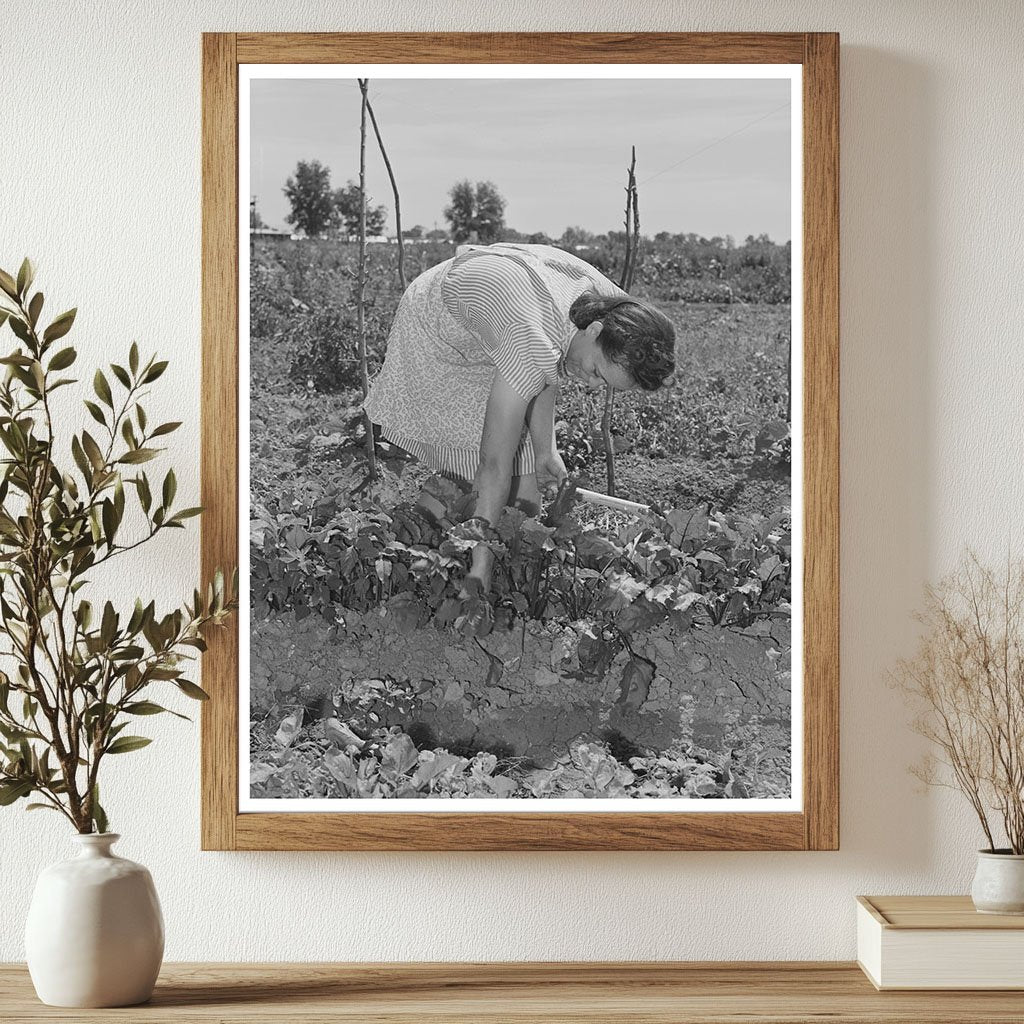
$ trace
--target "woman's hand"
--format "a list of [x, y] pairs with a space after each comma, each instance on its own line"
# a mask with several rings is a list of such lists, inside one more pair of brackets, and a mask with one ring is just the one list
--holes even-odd
[[549, 498], [554, 496], [567, 478], [568, 472], [565, 464], [558, 450], [553, 447], [548, 453], [536, 461], [535, 469], [538, 488], [542, 494]]

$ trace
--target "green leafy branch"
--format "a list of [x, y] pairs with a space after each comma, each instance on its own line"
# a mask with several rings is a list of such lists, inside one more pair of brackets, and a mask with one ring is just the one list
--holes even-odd
[[[135, 718], [165, 713], [185, 717], [148, 698], [148, 687], [165, 682], [196, 701], [208, 695], [185, 675], [197, 652], [205, 650], [204, 629], [225, 623], [237, 603], [237, 569], [226, 587], [223, 571], [181, 607], [159, 617], [154, 602], [137, 599], [130, 614], [122, 616], [109, 600], [97, 608], [82, 595], [92, 569], [153, 539], [162, 529], [179, 528], [203, 510], [197, 507], [174, 508], [177, 484], [172, 468], [162, 477], [158, 498], [143, 465], [165, 450], [154, 444], [180, 427], [180, 421], [150, 425], [141, 402], [168, 364], [153, 357], [142, 363], [137, 344], [131, 345], [126, 362], [95, 371], [86, 410], [102, 431], [82, 430], [69, 438], [73, 466], [58, 466], [51, 396], [78, 379], [60, 375], [76, 363], [74, 347], [57, 345], [73, 328], [77, 310], [64, 311], [42, 329], [43, 292], [32, 292], [34, 268], [26, 258], [15, 277], [0, 270], [0, 327], [8, 323], [19, 345], [0, 360], [5, 372], [0, 388], [0, 532], [0, 657], [17, 667], [11, 675], [0, 671], [0, 806], [37, 796], [27, 807], [57, 810], [81, 832], [107, 831], [108, 821], [99, 799], [99, 770], [105, 756], [139, 750], [152, 740], [125, 732]], [[134, 488], [144, 528], [138, 536], [126, 530], [126, 484]]]

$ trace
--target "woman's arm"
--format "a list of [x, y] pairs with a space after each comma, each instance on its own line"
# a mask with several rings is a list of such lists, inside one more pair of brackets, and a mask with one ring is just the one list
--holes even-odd
[[[526, 417], [528, 402], [499, 373], [495, 373], [486, 408], [480, 451], [479, 465], [473, 481], [473, 489], [477, 492], [476, 514], [493, 525], [497, 520], [508, 499], [511, 483], [513, 463]], [[470, 576], [478, 578], [485, 588], [489, 585], [493, 558], [489, 549], [482, 543], [474, 549]]]
[[538, 488], [542, 494], [552, 495], [565, 480], [568, 474], [565, 465], [557, 448], [554, 425], [555, 419], [555, 404], [558, 391], [557, 382], [547, 386], [529, 405], [527, 417], [535, 459], [535, 471]]
[[549, 384], [533, 399], [528, 408], [527, 419], [535, 456], [538, 458], [556, 449], [554, 430], [554, 415], [557, 390], [557, 384]]

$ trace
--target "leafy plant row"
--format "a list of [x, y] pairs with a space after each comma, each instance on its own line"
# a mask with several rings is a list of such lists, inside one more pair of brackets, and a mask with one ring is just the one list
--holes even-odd
[[704, 759], [691, 749], [681, 749], [645, 757], [631, 757], [625, 764], [601, 740], [577, 741], [548, 768], [525, 766], [483, 750], [468, 758], [442, 748], [418, 749], [410, 736], [397, 727], [377, 730], [370, 739], [354, 741], [351, 735], [338, 739], [343, 726], [334, 720], [324, 721], [322, 741], [318, 731], [308, 732], [290, 748], [286, 746], [250, 765], [251, 792], [254, 797], [401, 798], [407, 799], [540, 798], [649, 798], [653, 797], [722, 798], [747, 796], [746, 790], [729, 758]]
[[[571, 486], [561, 493], [542, 520], [508, 507], [494, 528], [467, 514], [474, 500], [447, 480], [435, 477], [428, 480], [418, 501], [387, 512], [376, 508], [351, 509], [345, 492], [329, 493], [312, 505], [274, 513], [261, 508], [252, 522], [251, 569], [253, 611], [260, 618], [284, 611], [319, 615], [334, 628], [343, 626], [346, 613], [380, 608], [398, 631], [410, 632], [428, 625], [479, 637], [531, 620], [579, 623], [594, 646], [593, 657], [607, 657], [607, 641], [620, 650], [634, 631], [650, 629], [667, 618], [682, 630], [696, 625], [749, 626], [756, 618], [789, 617], [791, 540], [784, 515], [740, 517], [710, 511], [708, 507], [641, 514], [613, 532], [584, 526], [574, 511], [576, 496]], [[471, 550], [485, 543], [496, 555], [490, 593], [466, 585]]]

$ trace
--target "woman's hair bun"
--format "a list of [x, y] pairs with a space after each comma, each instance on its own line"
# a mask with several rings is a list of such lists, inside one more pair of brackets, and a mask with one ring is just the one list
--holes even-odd
[[673, 324], [663, 312], [648, 302], [628, 296], [608, 297], [590, 290], [577, 298], [570, 307], [569, 314], [571, 322], [580, 330], [599, 319], [603, 325], [597, 341], [606, 357], [624, 367], [643, 390], [654, 391], [661, 387], [675, 369], [675, 332]]

